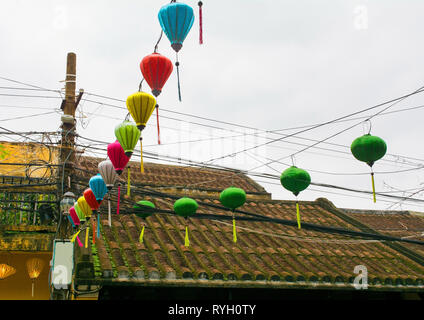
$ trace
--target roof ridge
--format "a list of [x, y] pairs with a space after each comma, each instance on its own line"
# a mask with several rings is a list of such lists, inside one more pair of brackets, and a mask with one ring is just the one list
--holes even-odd
[[[336, 207], [333, 203], [328, 200], [324, 198], [319, 198], [315, 201], [318, 203], [325, 209], [329, 212], [336, 215], [341, 219], [351, 224], [359, 229], [364, 232], [370, 232], [379, 235], [385, 235], [378, 232], [372, 228], [362, 223], [354, 218], [349, 216], [344, 212], [340, 209]], [[411, 250], [398, 243], [385, 242], [384, 245], [388, 246], [392, 249], [400, 253], [419, 264], [419, 265], [424, 266], [424, 257], [418, 253]]]

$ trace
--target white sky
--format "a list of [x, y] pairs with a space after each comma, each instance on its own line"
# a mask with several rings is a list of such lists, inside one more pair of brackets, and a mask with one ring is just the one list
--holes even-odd
[[[204, 44], [199, 46], [198, 9], [196, 0], [184, 2], [193, 7], [196, 15], [194, 24], [179, 53], [182, 97], [182, 103], [178, 100], [175, 68], [157, 101], [162, 108], [266, 130], [276, 130], [324, 122], [409, 93], [423, 86], [424, 48], [422, 41], [424, 1], [305, 1], [203, 0]], [[56, 1], [2, 0], [0, 4], [0, 76], [52, 89], [62, 89], [65, 76], [67, 52], [77, 53], [77, 89], [125, 100], [127, 96], [137, 91], [142, 78], [139, 68], [140, 59], [152, 52], [160, 33], [157, 12], [167, 1]], [[157, 146], [155, 113], [143, 133], [145, 151], [204, 161], [244, 149], [267, 140], [257, 138], [224, 139], [187, 144], [167, 144], [175, 142], [252, 133], [252, 130], [191, 118], [162, 111], [160, 121], [163, 145]], [[371, 190], [370, 175], [347, 175], [370, 172], [368, 166], [354, 159], [348, 148], [353, 140], [364, 133], [364, 126], [360, 125], [327, 141], [347, 147], [324, 144], [302, 153], [293, 158], [296, 165], [309, 171], [313, 181], [364, 190]], [[388, 155], [374, 166], [375, 172], [396, 171], [424, 165], [422, 123], [423, 108], [380, 116], [372, 120], [372, 133], [383, 138], [388, 144]], [[39, 130], [57, 130], [60, 125], [60, 114], [43, 115], [29, 119], [2, 121], [9, 118], [50, 111], [34, 107], [57, 109], [60, 105], [60, 99], [10, 97], [0, 95], [0, 125], [16, 131]], [[424, 203], [389, 203], [379, 196], [375, 205], [371, 196], [312, 186], [301, 194], [300, 199], [309, 201], [324, 196], [339, 207], [379, 209], [407, 209], [424, 212]], [[126, 117], [126, 111], [83, 101], [78, 116], [87, 116], [77, 129], [82, 136], [112, 142], [114, 138], [113, 128]], [[312, 141], [290, 138], [216, 163], [236, 168], [251, 169], [261, 165], [250, 156], [266, 162], [262, 157], [277, 159], [284, 157], [283, 163], [291, 164], [290, 155], [302, 148], [298, 143], [310, 145]], [[391, 174], [375, 174], [377, 192], [423, 188], [424, 169]], [[356, 120], [331, 125], [301, 134], [302, 139], [323, 139], [360, 121]], [[277, 199], [294, 199], [293, 195], [282, 188], [277, 179], [275, 185], [260, 183]], [[407, 99], [389, 109], [393, 111], [424, 104], [423, 93]], [[159, 52], [175, 62], [175, 55], [165, 34], [159, 45]], [[44, 92], [0, 89], [0, 94], [56, 95]], [[274, 170], [263, 167], [254, 170], [276, 174], [283, 171], [288, 166], [273, 163]], [[166, 116], [237, 131], [231, 132], [169, 119]], [[88, 99], [126, 107], [123, 103], [86, 95]], [[1, 79], [0, 86], [25, 87]], [[412, 165], [403, 164], [404, 156], [415, 158]], [[31, 107], [32, 109], [5, 107], [7, 106]], [[413, 198], [422, 198], [422, 193], [416, 193]], [[142, 89], [151, 92], [145, 82]], [[281, 131], [289, 135], [296, 130]], [[278, 135], [266, 134], [274, 140]]]

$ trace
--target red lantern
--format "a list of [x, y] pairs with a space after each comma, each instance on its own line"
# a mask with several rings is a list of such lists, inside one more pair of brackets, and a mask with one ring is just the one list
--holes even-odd
[[129, 162], [130, 158], [126, 156], [124, 150], [118, 140], [115, 141], [115, 142], [108, 145], [107, 150], [107, 154], [113, 165], [117, 174], [120, 175], [123, 171], [128, 162]]
[[93, 211], [99, 210], [98, 209], [99, 207], [101, 202], [99, 203], [96, 198], [93, 192], [90, 188], [89, 188], [84, 191], [83, 195], [86, 201], [89, 205]]
[[[161, 92], [163, 87], [170, 76], [173, 70], [173, 65], [171, 61], [167, 57], [163, 56], [156, 52], [144, 57], [140, 64], [140, 69], [142, 73], [144, 78], [149, 85], [152, 91], [152, 93], [155, 97], [159, 96]], [[157, 122], [158, 136], [158, 144], [160, 144], [160, 131], [159, 124], [158, 105], [156, 105]]]

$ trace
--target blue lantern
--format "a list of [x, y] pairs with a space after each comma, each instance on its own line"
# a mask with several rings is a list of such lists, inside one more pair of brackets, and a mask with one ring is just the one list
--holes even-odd
[[108, 190], [104, 181], [99, 172], [97, 175], [92, 177], [89, 181], [89, 184], [90, 188], [93, 192], [98, 202], [102, 201]]
[[171, 43], [171, 47], [177, 52], [182, 48], [182, 44], [189, 32], [193, 24], [194, 20], [194, 16], [193, 9], [189, 6], [185, 4], [181, 3], [177, 3], [173, 2], [162, 7], [159, 12], [158, 16], [160, 24], [163, 30]]

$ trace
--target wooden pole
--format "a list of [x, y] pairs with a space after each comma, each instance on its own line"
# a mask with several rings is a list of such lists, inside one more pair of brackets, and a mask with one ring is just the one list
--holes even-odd
[[[76, 158], [75, 155], [75, 129], [76, 123], [75, 118], [75, 114], [77, 106], [75, 93], [76, 87], [76, 54], [71, 52], [67, 54], [67, 59], [65, 85], [65, 99], [62, 103], [62, 108], [64, 113], [61, 119], [62, 121], [62, 137], [60, 149], [60, 163], [58, 192], [57, 194], [59, 202], [64, 193], [70, 189], [76, 194], [76, 190], [73, 190], [72, 180], [74, 167]], [[67, 238], [70, 236], [68, 227], [69, 221], [60, 211], [60, 222], [59, 238]], [[69, 176], [71, 180], [70, 188], [68, 182]]]

